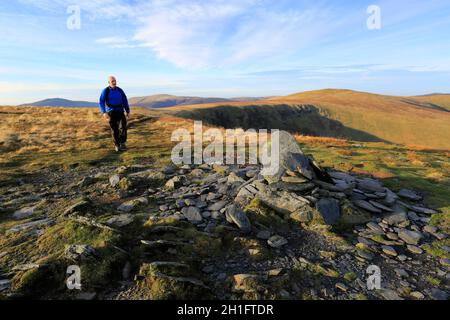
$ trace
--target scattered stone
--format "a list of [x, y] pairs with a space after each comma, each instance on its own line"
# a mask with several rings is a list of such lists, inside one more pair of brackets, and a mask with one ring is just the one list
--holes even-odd
[[7, 235], [12, 233], [19, 232], [30, 229], [49, 226], [53, 224], [54, 224], [54, 220], [50, 218], [47, 218], [39, 220], [17, 225], [6, 231]]
[[0, 292], [1, 292], [10, 288], [11, 286], [11, 281], [6, 279], [0, 279]]
[[393, 213], [388, 215], [383, 218], [383, 222], [389, 225], [396, 226], [403, 225], [403, 224], [408, 222], [408, 219], [405, 212], [395, 212]]
[[271, 232], [270, 232], [266, 230], [261, 230], [263, 231], [259, 231], [256, 236], [259, 239], [264, 240], [268, 240], [271, 236]]
[[201, 214], [200, 209], [196, 207], [186, 207], [182, 209], [181, 212], [186, 218], [189, 222], [194, 223], [198, 223], [202, 222], [203, 218]]
[[236, 205], [232, 205], [227, 208], [226, 213], [227, 220], [230, 220], [229, 219], [234, 223], [240, 228], [242, 232], [247, 233], [251, 231], [251, 225], [249, 220], [245, 213], [237, 208]]
[[130, 212], [134, 210], [138, 207], [142, 205], [148, 205], [148, 201], [147, 198], [143, 197], [128, 201], [120, 205], [117, 210], [122, 212], [126, 212], [126, 213]]
[[441, 265], [448, 267], [450, 267], [450, 259], [446, 258], [441, 258], [440, 261]]
[[422, 200], [422, 196], [421, 196], [414, 191], [413, 190], [405, 189], [401, 189], [398, 193], [399, 196], [405, 199], [407, 199], [413, 201], [418, 201]]
[[28, 263], [30, 264], [25, 264], [17, 265], [12, 268], [13, 271], [25, 271], [33, 269], [37, 269], [41, 267], [41, 265], [33, 263]]
[[373, 192], [384, 192], [385, 190], [380, 181], [368, 178], [366, 178], [364, 179], [358, 180], [358, 188], [364, 191]]
[[90, 176], [87, 176], [83, 178], [82, 179], [78, 184], [78, 185], [80, 188], [84, 188], [94, 183], [94, 178]]
[[373, 222], [370, 222], [365, 225], [369, 228], [369, 229], [377, 234], [382, 235], [384, 235], [384, 230], [377, 224]]
[[134, 221], [134, 216], [130, 214], [122, 214], [115, 216], [107, 220], [106, 224], [115, 227], [124, 227], [130, 224]]
[[412, 245], [407, 245], [407, 250], [412, 253], [415, 254], [422, 254], [423, 252], [423, 250], [419, 247]]
[[390, 246], [383, 245], [382, 248], [381, 246], [383, 252], [388, 255], [390, 256], [394, 256], [394, 257], [398, 255], [395, 249]]
[[85, 260], [97, 257], [97, 253], [95, 249], [88, 245], [70, 245], [66, 247], [65, 253], [66, 257], [72, 260]]
[[412, 297], [415, 299], [419, 300], [423, 300], [425, 297], [422, 293], [418, 291], [413, 291], [415, 292], [411, 292], [410, 295]]
[[347, 292], [348, 290], [348, 288], [345, 284], [341, 283], [336, 283], [335, 287], [340, 290], [344, 292]]
[[437, 233], [438, 229], [436, 228], [438, 227], [427, 225], [423, 228], [423, 231], [428, 233], [433, 234]]
[[396, 291], [388, 289], [384, 289], [380, 290], [380, 295], [386, 300], [403, 300], [398, 294]]
[[89, 207], [90, 203], [88, 200], [84, 199], [81, 199], [69, 207], [64, 211], [63, 215], [66, 216], [75, 212], [79, 211], [83, 211], [87, 208]]
[[409, 275], [406, 271], [406, 270], [399, 268], [397, 268], [394, 270], [397, 275], [402, 278], [408, 278], [409, 276]]
[[34, 214], [37, 207], [38, 206], [33, 206], [35, 207], [26, 207], [16, 211], [16, 212], [13, 213], [13, 218], [17, 220], [20, 220], [28, 218]]
[[286, 239], [278, 235], [273, 235], [275, 236], [270, 237], [267, 242], [268, 242], [269, 246], [273, 247], [274, 248], [279, 248], [287, 244], [288, 242]]
[[226, 200], [221, 200], [211, 205], [206, 209], [209, 211], [219, 211], [227, 206], [229, 202]]
[[340, 208], [339, 203], [336, 199], [328, 198], [322, 198], [324, 199], [320, 199], [316, 205], [316, 208], [319, 212], [327, 225], [331, 225], [335, 224], [338, 220], [340, 216]]
[[430, 215], [438, 213], [435, 210], [423, 207], [416, 206], [412, 206], [411, 209], [412, 210], [418, 213], [426, 214]]
[[166, 182], [165, 186], [166, 190], [174, 190], [180, 188], [183, 184], [185, 180], [185, 177], [183, 176], [175, 176]]
[[407, 230], [408, 229], [400, 229], [398, 232], [398, 234], [399, 238], [406, 242], [407, 244], [418, 245], [423, 236], [420, 232]]
[[393, 210], [392, 209], [385, 206], [373, 200], [369, 200], [369, 203], [374, 206], [374, 207], [387, 212], [393, 212]]
[[382, 211], [374, 206], [368, 202], [364, 200], [356, 200], [352, 202], [357, 206], [363, 209], [372, 213], [381, 213]]
[[431, 296], [433, 300], [437, 300], [444, 301], [448, 300], [448, 293], [440, 289], [436, 288], [432, 288], [431, 291]]
[[118, 176], [117, 174], [112, 176], [109, 178], [110, 186], [114, 188], [118, 186], [121, 179], [119, 175]]

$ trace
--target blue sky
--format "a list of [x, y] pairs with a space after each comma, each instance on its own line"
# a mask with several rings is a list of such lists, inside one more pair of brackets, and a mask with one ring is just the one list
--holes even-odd
[[[120, 86], [126, 90], [129, 97], [162, 93], [189, 95], [230, 97], [282, 95], [301, 91], [325, 88], [342, 88], [396, 95], [411, 95], [450, 91], [450, 2], [446, 0], [383, 0], [377, 1], [317, 0], [313, 1], [295, 0], [95, 0], [14, 0], [0, 2], [0, 104], [18, 104], [52, 97], [96, 101], [109, 73], [116, 75]], [[369, 5], [378, 5], [381, 15], [381, 29], [370, 31], [367, 27]], [[78, 5], [81, 10], [81, 28], [74, 30], [67, 29], [67, 19], [72, 15], [66, 11], [70, 5]]]

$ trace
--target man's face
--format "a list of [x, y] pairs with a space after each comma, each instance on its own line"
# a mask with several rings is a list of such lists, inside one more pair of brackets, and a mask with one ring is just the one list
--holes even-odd
[[108, 83], [109, 81], [109, 84], [111, 88], [115, 88], [117, 83], [116, 79], [114, 77], [110, 77]]

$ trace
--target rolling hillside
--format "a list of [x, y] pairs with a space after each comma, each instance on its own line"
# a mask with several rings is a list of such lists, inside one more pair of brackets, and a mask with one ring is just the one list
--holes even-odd
[[442, 108], [436, 108], [425, 102], [408, 97], [387, 96], [347, 90], [327, 90], [305, 92], [251, 103], [211, 104], [186, 106], [168, 109], [183, 117], [201, 120], [225, 127], [272, 128], [278, 128], [300, 133], [313, 135], [339, 137], [362, 141], [382, 141], [400, 144], [413, 145], [434, 149], [450, 149], [450, 113]]
[[424, 103], [428, 103], [450, 111], [450, 94], [430, 94], [432, 95], [428, 95], [411, 97], [413, 99]]

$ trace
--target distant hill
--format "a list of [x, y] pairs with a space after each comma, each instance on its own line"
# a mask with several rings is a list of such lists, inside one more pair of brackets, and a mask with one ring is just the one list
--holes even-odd
[[[129, 104], [132, 106], [150, 108], [164, 108], [182, 105], [202, 104], [211, 103], [238, 102], [243, 102], [256, 101], [264, 98], [247, 97], [233, 98], [228, 99], [222, 98], [205, 98], [201, 97], [179, 96], [160, 94], [161, 95], [156, 95], [140, 97], [134, 97], [129, 99]], [[98, 103], [85, 101], [75, 101], [58, 98], [53, 98], [51, 99], [47, 99], [31, 103], [21, 105], [21, 106], [52, 107], [98, 107]]]
[[436, 94], [432, 94], [428, 95], [418, 96], [410, 97], [415, 100], [442, 108], [443, 108], [450, 111], [450, 94], [442, 94], [438, 93]]
[[362, 141], [385, 141], [401, 144], [421, 146], [431, 148], [450, 150], [450, 112], [443, 108], [429, 103], [429, 97], [424, 101], [415, 97], [398, 97], [346, 90], [329, 89], [297, 93], [283, 97], [278, 97], [257, 102], [237, 103], [220, 103], [203, 105], [181, 106], [167, 109], [183, 117], [200, 120], [224, 127], [263, 128], [277, 128], [309, 135], [339, 137]]
[[23, 106], [48, 107], [97, 107], [98, 103], [83, 101], [75, 101], [59, 98], [50, 98], [52, 99], [47, 99], [31, 103], [20, 105]]
[[159, 94], [161, 95], [156, 95], [141, 97], [130, 98], [129, 101], [130, 105], [139, 107], [154, 108], [165, 108], [169, 107], [178, 106], [200, 104], [216, 103], [256, 101], [262, 99], [260, 98], [248, 97], [227, 99], [223, 98], [209, 98], [186, 96], [178, 96], [163, 94]]

